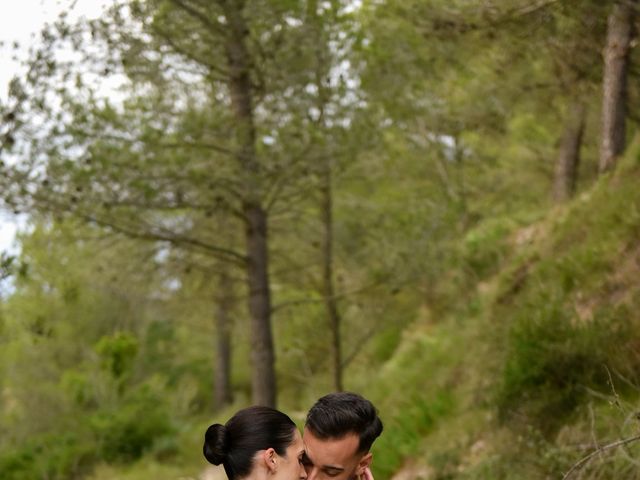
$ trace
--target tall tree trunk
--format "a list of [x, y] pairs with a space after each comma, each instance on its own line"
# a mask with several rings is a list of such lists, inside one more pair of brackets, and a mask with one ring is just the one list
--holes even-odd
[[253, 107], [253, 93], [250, 72], [250, 55], [247, 49], [246, 41], [249, 31], [242, 14], [243, 2], [238, 0], [225, 2], [226, 14], [230, 29], [230, 33], [226, 45], [230, 74], [229, 86], [233, 111], [236, 120], [237, 138], [239, 151], [238, 156], [244, 177], [244, 186], [243, 209], [245, 225], [245, 238], [247, 253], [247, 268], [249, 299], [249, 309], [251, 320], [252, 400], [255, 404], [276, 407], [276, 395], [275, 357], [271, 327], [271, 304], [268, 268], [268, 251], [267, 234], [268, 216], [261, 204], [260, 187], [260, 171], [255, 148], [256, 135]]
[[[334, 280], [334, 267], [333, 244], [334, 237], [333, 224], [333, 174], [332, 155], [323, 155], [324, 162], [322, 166], [320, 191], [321, 197], [320, 201], [322, 229], [322, 275], [321, 292], [330, 327], [333, 387], [337, 391], [343, 391], [343, 364], [341, 340], [341, 316], [339, 311]], [[316, 47], [316, 59], [315, 82], [318, 89], [318, 96], [317, 107], [320, 113], [317, 123], [318, 128], [326, 134], [325, 111], [328, 96], [323, 79], [327, 74], [326, 58], [322, 48], [325, 43], [323, 39], [323, 29], [322, 20], [318, 17], [317, 0], [309, 0], [307, 4], [307, 13], [310, 19]], [[323, 146], [327, 145], [322, 141]]]
[[585, 125], [585, 119], [586, 107], [581, 101], [574, 101], [568, 110], [563, 134], [556, 164], [553, 189], [553, 197], [555, 202], [563, 202], [571, 198], [575, 191], [580, 160], [580, 153]]
[[321, 209], [323, 230], [322, 255], [323, 270], [322, 283], [322, 294], [329, 321], [331, 333], [331, 343], [333, 370], [333, 384], [336, 391], [343, 391], [343, 371], [341, 341], [341, 318], [338, 307], [335, 291], [333, 269], [333, 204], [332, 171], [331, 160], [327, 159], [324, 171], [323, 182], [321, 189], [322, 201]]
[[276, 407], [276, 394], [275, 359], [271, 327], [271, 304], [268, 271], [267, 228], [267, 216], [265, 212], [259, 205], [246, 204], [244, 211], [247, 218], [246, 236], [248, 259], [249, 307], [251, 318], [252, 374], [252, 399], [254, 404]]
[[233, 399], [231, 387], [231, 356], [232, 346], [231, 342], [232, 320], [230, 314], [234, 305], [234, 292], [229, 278], [226, 273], [220, 273], [219, 280], [215, 300], [216, 351], [216, 360], [214, 368], [215, 375], [214, 382], [214, 397], [215, 405], [217, 409], [223, 408], [231, 403]]
[[604, 56], [602, 123], [602, 133], [599, 164], [599, 172], [605, 172], [614, 168], [618, 157], [623, 152], [625, 145], [625, 125], [626, 103], [627, 80], [629, 65], [629, 57], [631, 42], [633, 35], [633, 26], [636, 4], [636, 0], [628, 0], [623, 2], [616, 2], [608, 19], [607, 36], [607, 41]]

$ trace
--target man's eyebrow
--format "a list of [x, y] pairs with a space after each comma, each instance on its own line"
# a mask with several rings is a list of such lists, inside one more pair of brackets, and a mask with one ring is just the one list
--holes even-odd
[[[322, 465], [323, 470], [324, 469], [328, 469], [340, 471], [346, 470], [342, 467], [333, 465]], [[315, 462], [311, 458], [305, 450], [304, 453], [304, 457], [313, 464], [315, 465]]]
[[332, 470], [343, 471], [346, 470], [342, 467], [330, 465], [323, 465], [322, 468]]

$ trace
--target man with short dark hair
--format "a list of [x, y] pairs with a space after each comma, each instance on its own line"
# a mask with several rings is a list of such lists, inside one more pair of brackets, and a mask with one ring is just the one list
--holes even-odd
[[317, 401], [308, 413], [304, 430], [305, 453], [303, 460], [307, 474], [307, 480], [351, 480], [362, 477], [371, 478], [369, 467], [372, 461], [371, 446], [384, 428], [373, 404], [358, 394], [346, 392], [338, 392], [326, 395]]

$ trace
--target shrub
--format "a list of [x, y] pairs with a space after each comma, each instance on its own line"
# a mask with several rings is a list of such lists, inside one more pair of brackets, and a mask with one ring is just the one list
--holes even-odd
[[462, 246], [462, 256], [465, 266], [469, 268], [477, 278], [484, 278], [496, 272], [509, 251], [509, 246], [508, 242], [510, 233], [513, 231], [516, 225], [513, 220], [502, 218], [492, 220], [483, 222], [477, 227], [469, 232], [464, 239]]
[[173, 433], [168, 409], [162, 400], [144, 388], [117, 408], [97, 413], [91, 419], [91, 427], [98, 440], [100, 457], [109, 462], [126, 462], [136, 460], [153, 448], [155, 442], [160, 439], [165, 439]]
[[114, 378], [121, 378], [131, 370], [133, 362], [138, 351], [138, 339], [132, 334], [124, 332], [120, 332], [110, 336], [102, 337], [98, 342], [95, 347], [96, 352], [100, 355], [104, 368], [112, 374]]
[[623, 310], [600, 310], [592, 320], [580, 322], [575, 318], [570, 308], [560, 301], [560, 295], [555, 299], [542, 296], [532, 306], [523, 308], [514, 322], [509, 335], [507, 354], [497, 401], [500, 414], [503, 419], [515, 412], [525, 415], [526, 419], [544, 432], [550, 433], [563, 423], [581, 402], [589, 388], [609, 391], [607, 367], [613, 368], [619, 363], [621, 348], [631, 337], [631, 329]]
[[7, 450], [0, 454], [0, 477], [4, 480], [22, 480], [34, 478], [46, 478], [50, 480], [60, 480], [77, 477], [87, 470], [95, 460], [93, 452], [94, 446], [89, 438], [80, 438], [75, 434], [71, 433], [38, 435], [16, 448]]

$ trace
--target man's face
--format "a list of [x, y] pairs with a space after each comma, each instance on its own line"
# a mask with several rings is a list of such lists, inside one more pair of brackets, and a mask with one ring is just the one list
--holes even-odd
[[353, 480], [362, 474], [371, 461], [371, 453], [358, 452], [359, 438], [356, 434], [350, 434], [338, 439], [319, 439], [309, 429], [305, 427], [303, 438], [305, 445], [305, 453], [303, 461], [307, 475], [307, 480]]

